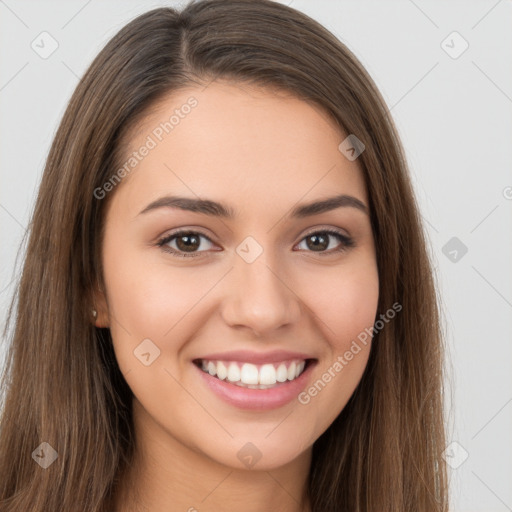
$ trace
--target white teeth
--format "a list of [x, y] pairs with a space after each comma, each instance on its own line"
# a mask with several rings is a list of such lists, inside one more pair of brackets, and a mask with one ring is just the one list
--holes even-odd
[[201, 367], [203, 371], [222, 380], [226, 380], [232, 383], [245, 387], [257, 389], [266, 389], [287, 381], [296, 379], [304, 370], [306, 362], [298, 360], [285, 363], [281, 363], [277, 366], [271, 363], [264, 364], [259, 366], [251, 363], [244, 363], [201, 360]]
[[292, 362], [288, 370], [287, 376], [288, 380], [292, 380], [295, 378], [296, 366], [295, 362]]
[[221, 361], [220, 360], [217, 364], [217, 376], [220, 380], [224, 380], [227, 376], [228, 374], [228, 370], [224, 363]]
[[242, 383], [246, 384], [250, 384], [254, 385], [259, 384], [259, 375], [258, 368], [254, 365], [249, 363], [245, 363], [242, 367], [240, 374], [240, 379]]
[[234, 382], [240, 381], [241, 376], [240, 375], [240, 371], [239, 367], [236, 363], [232, 362], [229, 365], [227, 374], [227, 378], [229, 381]]
[[288, 376], [288, 371], [285, 365], [283, 363], [279, 365], [279, 366], [276, 373], [276, 380], [279, 382], [284, 382], [287, 380]]
[[259, 380], [260, 384], [267, 385], [272, 385], [276, 383], [276, 370], [272, 364], [265, 364], [260, 368]]

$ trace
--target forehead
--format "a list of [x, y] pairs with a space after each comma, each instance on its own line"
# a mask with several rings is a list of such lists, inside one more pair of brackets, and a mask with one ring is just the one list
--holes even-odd
[[134, 153], [139, 153], [135, 164], [117, 190], [136, 207], [165, 193], [183, 192], [187, 194], [212, 198], [230, 198], [230, 204], [241, 211], [255, 205], [279, 204], [290, 205], [300, 200], [329, 195], [334, 191], [355, 195], [367, 203], [366, 189], [362, 172], [357, 161], [350, 161], [339, 151], [338, 146], [346, 137], [329, 115], [320, 108], [283, 91], [239, 84], [213, 82], [206, 87], [192, 87], [173, 92], [154, 105], [140, 122], [133, 127], [126, 139], [125, 163]]

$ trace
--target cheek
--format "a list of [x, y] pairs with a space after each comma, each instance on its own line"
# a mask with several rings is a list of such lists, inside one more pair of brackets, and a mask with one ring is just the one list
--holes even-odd
[[354, 265], [349, 265], [333, 268], [331, 272], [322, 272], [316, 280], [308, 293], [315, 314], [321, 321], [326, 338], [335, 352], [345, 351], [354, 339], [367, 328], [371, 327], [374, 323], [377, 310], [379, 293], [379, 281], [375, 260], [369, 259], [367, 263], [361, 261]]
[[346, 405], [360, 381], [367, 364], [371, 348], [371, 328], [374, 324], [378, 306], [379, 284], [377, 269], [372, 260], [368, 265], [340, 267], [334, 269], [330, 276], [326, 272], [316, 282], [309, 296], [318, 327], [322, 332], [327, 347], [321, 360], [315, 369], [315, 373], [309, 386], [299, 395], [298, 400], [306, 415], [306, 422], [311, 421], [316, 439], [335, 419]]
[[210, 286], [209, 281], [204, 279], [200, 282], [197, 273], [174, 271], [165, 265], [152, 263], [150, 258], [144, 257], [132, 249], [123, 251], [121, 245], [105, 244], [104, 253], [104, 263], [105, 283], [108, 293], [108, 304], [110, 315], [110, 328], [114, 346], [120, 367], [127, 371], [135, 362], [133, 352], [143, 340], [150, 339], [158, 347], [162, 354], [170, 349], [177, 351], [179, 347], [171, 347], [174, 339], [178, 339], [177, 334], [183, 324], [182, 320]]

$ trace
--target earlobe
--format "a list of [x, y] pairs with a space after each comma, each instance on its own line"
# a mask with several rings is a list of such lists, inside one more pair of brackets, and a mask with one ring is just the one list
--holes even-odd
[[97, 327], [109, 327], [109, 321], [108, 308], [105, 297], [104, 292], [99, 290], [95, 290], [94, 297], [91, 309], [90, 308], [91, 319], [92, 323]]
[[92, 323], [97, 327], [109, 327], [108, 316], [109, 315], [105, 313], [107, 312], [98, 311], [97, 309], [93, 308], [91, 309]]

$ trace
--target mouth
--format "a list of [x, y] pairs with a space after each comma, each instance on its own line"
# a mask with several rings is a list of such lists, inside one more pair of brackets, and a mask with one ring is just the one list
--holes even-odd
[[221, 381], [243, 388], [264, 390], [279, 387], [289, 382], [294, 381], [300, 377], [317, 359], [301, 359], [295, 358], [276, 362], [256, 364], [240, 361], [226, 361], [220, 360], [198, 359], [193, 360], [193, 363], [203, 372]]

